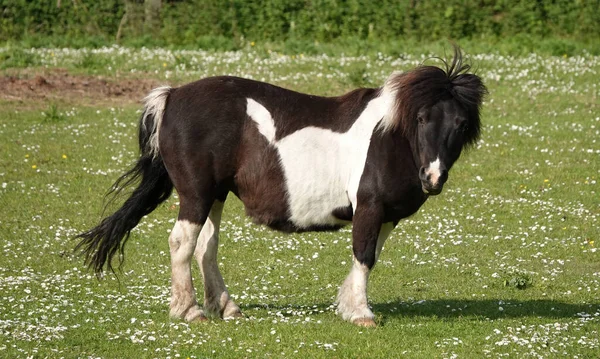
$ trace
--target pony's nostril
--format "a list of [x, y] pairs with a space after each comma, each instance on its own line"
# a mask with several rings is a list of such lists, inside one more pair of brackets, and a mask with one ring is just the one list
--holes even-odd
[[419, 177], [421, 181], [427, 181], [428, 179], [428, 177], [426, 173], [425, 167], [420, 167], [419, 173]]

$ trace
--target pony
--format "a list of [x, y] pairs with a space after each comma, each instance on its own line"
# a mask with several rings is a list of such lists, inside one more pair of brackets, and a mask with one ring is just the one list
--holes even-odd
[[[99, 275], [106, 268], [114, 272], [112, 260], [116, 253], [123, 260], [125, 245], [133, 228], [176, 190], [180, 200], [178, 218], [168, 238], [171, 264], [171, 287], [170, 316], [187, 321], [203, 321], [211, 317], [229, 318], [243, 316], [240, 308], [231, 298], [217, 264], [219, 228], [225, 200], [231, 192], [243, 202], [246, 214], [257, 223], [285, 232], [330, 231], [352, 223], [353, 262], [349, 273], [339, 290], [336, 311], [343, 319], [364, 327], [377, 326], [367, 300], [368, 279], [388, 236], [400, 220], [414, 214], [428, 198], [441, 192], [451, 169], [463, 150], [474, 145], [480, 136], [480, 109], [487, 90], [480, 77], [470, 72], [471, 67], [464, 62], [461, 50], [455, 45], [452, 61], [440, 60], [444, 68], [422, 64], [410, 71], [391, 74], [382, 87], [357, 89], [337, 97], [323, 97], [300, 93], [262, 82], [230, 76], [209, 77], [174, 89], [165, 85], [148, 93], [139, 123], [139, 157], [131, 169], [119, 177], [108, 194], [117, 194], [124, 188], [134, 186], [133, 190], [121, 207], [95, 227], [78, 235], [80, 241], [75, 248], [85, 256], [85, 263]], [[192, 255], [198, 261], [204, 285], [204, 301], [201, 307], [197, 301], [191, 275]]]

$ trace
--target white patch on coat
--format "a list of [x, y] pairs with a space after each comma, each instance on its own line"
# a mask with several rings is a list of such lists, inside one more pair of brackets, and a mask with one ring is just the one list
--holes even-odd
[[203, 315], [202, 311], [197, 304], [196, 297], [191, 274], [191, 259], [195, 251], [198, 236], [201, 232], [202, 226], [185, 220], [178, 220], [175, 224], [173, 229], [169, 237], [169, 242], [171, 258], [172, 282], [170, 313], [172, 317], [179, 318], [191, 321]]
[[386, 222], [388, 223], [383, 223], [380, 229], [377, 242], [376, 249], [375, 263], [376, 263], [378, 259], [383, 248], [384, 244], [392, 231], [394, 229], [394, 225], [393, 222]]
[[276, 141], [274, 137], [276, 130], [272, 116], [266, 108], [252, 99], [248, 99], [248, 115], [257, 125], [260, 132], [278, 150], [286, 182], [291, 221], [301, 229], [315, 225], [330, 225], [344, 223], [331, 214], [334, 209], [351, 205], [356, 210], [358, 186], [364, 169], [371, 138], [376, 127], [391, 106], [393, 99], [392, 95], [383, 91], [380, 96], [371, 100], [347, 132], [339, 133], [326, 129], [312, 126], [306, 127]]
[[441, 164], [439, 157], [437, 157], [435, 161], [431, 162], [425, 171], [425, 174], [430, 177], [430, 182], [432, 186], [436, 186], [440, 176], [441, 176], [440, 166]]
[[366, 318], [373, 319], [374, 315], [368, 307], [367, 296], [367, 287], [370, 271], [366, 265], [362, 264], [353, 256], [353, 265], [349, 274], [340, 288], [337, 299], [337, 312], [343, 319], [351, 322], [361, 318]]
[[[396, 81], [398, 77], [402, 75], [402, 73], [398, 71], [394, 71], [386, 80], [383, 87], [382, 86], [381, 95], [383, 97], [387, 97], [392, 100], [396, 98], [397, 90], [393, 85]], [[378, 127], [384, 132], [390, 131], [394, 127], [396, 126], [397, 120], [396, 106], [390, 106], [388, 110], [383, 117], [383, 118]]]
[[247, 113], [250, 118], [257, 123], [259, 132], [267, 139], [269, 143], [274, 142], [276, 134], [276, 129], [271, 115], [267, 109], [263, 106], [257, 102], [252, 99], [248, 98], [247, 101]]
[[[358, 319], [364, 318], [369, 319], [373, 319], [374, 315], [368, 307], [367, 291], [368, 279], [370, 272], [367, 266], [362, 264], [353, 256], [353, 265], [349, 274], [340, 288], [337, 299], [337, 312], [344, 319], [352, 322]], [[382, 223], [379, 233], [376, 246], [375, 263], [376, 263], [386, 240], [394, 228], [393, 222]]]
[[202, 274], [204, 285], [204, 310], [214, 316], [219, 316], [222, 314], [224, 319], [237, 315], [241, 313], [239, 307], [231, 300], [218, 266], [217, 259], [219, 229], [224, 205], [224, 203], [216, 200], [211, 209], [208, 217], [200, 233], [194, 254], [198, 262]]
[[[153, 89], [144, 99], [144, 111], [142, 116], [143, 120], [143, 125], [147, 133], [150, 133], [150, 150], [153, 157], [159, 156], [159, 136], [160, 126], [163, 117], [167, 99], [171, 89], [169, 86], [163, 86]], [[153, 119], [153, 123], [147, 123], [149, 118]]]

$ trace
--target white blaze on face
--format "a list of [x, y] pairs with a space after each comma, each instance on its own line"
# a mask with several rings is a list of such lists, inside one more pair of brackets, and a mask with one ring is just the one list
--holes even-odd
[[435, 161], [431, 162], [425, 172], [426, 174], [430, 179], [431, 185], [436, 186], [439, 179], [441, 175], [440, 166], [440, 160], [438, 156]]

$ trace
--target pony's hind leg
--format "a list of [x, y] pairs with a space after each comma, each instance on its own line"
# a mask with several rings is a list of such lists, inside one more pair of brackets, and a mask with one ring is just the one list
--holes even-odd
[[194, 252], [198, 236], [201, 231], [203, 226], [198, 223], [194, 223], [188, 220], [180, 218], [176, 223], [169, 237], [169, 241], [171, 260], [172, 277], [171, 288], [170, 316], [188, 321], [205, 320], [206, 316], [197, 303], [194, 287], [192, 282], [191, 267], [191, 258]]
[[191, 260], [195, 250], [198, 238], [205, 224], [214, 199], [210, 194], [210, 190], [202, 190], [210, 186], [197, 185], [197, 186], [184, 187], [179, 191], [180, 199], [180, 210], [178, 219], [169, 238], [169, 242], [171, 258], [172, 280], [172, 287], [170, 309], [171, 317], [183, 319], [187, 321], [206, 320], [206, 315], [197, 303], [195, 291], [192, 280], [191, 267]]
[[230, 297], [225, 285], [223, 278], [219, 270], [217, 260], [219, 229], [224, 202], [216, 200], [211, 209], [207, 220], [201, 231], [194, 253], [202, 273], [204, 285], [204, 310], [211, 315], [226, 318], [238, 317], [242, 316], [240, 309], [233, 301]]

